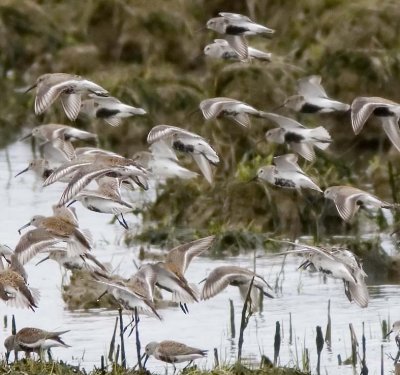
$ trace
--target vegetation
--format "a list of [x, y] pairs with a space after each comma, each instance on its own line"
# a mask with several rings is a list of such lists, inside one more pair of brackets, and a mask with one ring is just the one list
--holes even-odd
[[[147, 371], [127, 370], [119, 366], [114, 366], [109, 370], [95, 369], [89, 372], [84, 371], [74, 366], [68, 365], [62, 362], [44, 362], [24, 359], [8, 366], [5, 362], [0, 362], [0, 374], [15, 375], [22, 375], [26, 374], [35, 375], [43, 374], [66, 375], [139, 375], [151, 374]], [[209, 371], [199, 369], [195, 366], [186, 369], [182, 373], [186, 375], [306, 375], [307, 373], [292, 369], [286, 368], [265, 366], [258, 368], [250, 368], [240, 365], [228, 366], [219, 367]]]
[[[105, 0], [62, 2], [51, 0], [5, 0], [0, 6], [0, 30], [2, 54], [0, 58], [1, 89], [3, 101], [0, 110], [0, 142], [4, 145], [17, 138], [22, 127], [51, 122], [68, 122], [60, 109], [53, 109], [39, 118], [33, 114], [33, 96], [14, 91], [32, 83], [41, 73], [61, 71], [81, 74], [99, 83], [122, 101], [147, 108], [149, 117], [126, 121], [120, 129], [79, 119], [76, 126], [101, 130], [100, 144], [128, 156], [146, 147], [146, 135], [152, 126], [162, 123], [180, 126], [199, 133], [209, 139], [221, 156], [221, 162], [216, 171], [216, 184], [211, 187], [201, 178], [191, 182], [169, 181], [158, 197], [157, 202], [145, 215], [145, 221], [160, 229], [190, 227], [209, 232], [272, 232], [294, 237], [300, 234], [311, 234], [317, 237], [334, 233], [348, 233], [351, 229], [341, 223], [332, 206], [316, 194], [302, 196], [265, 187], [258, 183], [245, 183], [255, 174], [258, 167], [271, 161], [273, 155], [285, 152], [285, 147], [259, 142], [271, 123], [255, 119], [251, 130], [241, 129], [227, 120], [205, 123], [200, 113], [191, 114], [202, 99], [215, 96], [226, 96], [240, 99], [260, 109], [271, 110], [281, 104], [285, 97], [294, 93], [296, 79], [311, 74], [321, 74], [326, 91], [333, 97], [349, 103], [357, 95], [381, 96], [400, 102], [397, 88], [400, 82], [398, 24], [400, 9], [394, 1], [361, 0], [353, 3], [345, 0], [303, 1], [295, 4], [291, 1], [270, 0], [267, 7], [262, 1], [177, 1], [173, 0], [135, 1]], [[312, 116], [298, 116], [284, 110], [280, 112], [296, 118], [308, 125], [324, 124], [335, 139], [328, 153], [321, 153], [314, 164], [305, 163], [304, 168], [323, 187], [336, 184], [353, 184], [376, 192], [379, 196], [397, 201], [400, 170], [397, 166], [398, 154], [390, 151], [390, 144], [379, 126], [368, 125], [357, 138], [353, 135], [348, 114]], [[251, 38], [250, 45], [273, 52], [273, 61], [268, 64], [254, 62], [250, 64], [230, 63], [208, 60], [202, 54], [203, 47], [218, 35], [203, 28], [206, 20], [221, 10], [242, 13], [277, 30], [272, 39]], [[389, 174], [389, 160], [393, 163]]]

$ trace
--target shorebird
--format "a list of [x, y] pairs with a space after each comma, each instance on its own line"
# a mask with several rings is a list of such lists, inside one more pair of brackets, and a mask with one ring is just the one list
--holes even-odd
[[297, 112], [308, 113], [327, 113], [337, 111], [347, 111], [350, 109], [350, 105], [329, 98], [321, 84], [321, 76], [313, 75], [298, 80], [297, 85], [297, 90], [298, 94], [287, 98], [281, 107], [284, 106]]
[[129, 229], [123, 214], [134, 210], [133, 206], [121, 198], [120, 187], [121, 182], [118, 179], [109, 177], [101, 177], [98, 181], [98, 186], [97, 190], [83, 190], [74, 196], [74, 200], [70, 202], [68, 207], [76, 201], [78, 201], [86, 208], [94, 212], [109, 214], [115, 215], [118, 221], [125, 229]]
[[399, 346], [400, 344], [400, 320], [398, 320], [393, 323], [393, 324], [390, 331], [386, 334], [385, 338], [386, 338], [393, 333], [394, 333], [396, 338], [396, 342]]
[[146, 169], [150, 171], [153, 177], [159, 180], [164, 180], [171, 178], [191, 179], [197, 177], [198, 173], [192, 171], [180, 165], [176, 155], [173, 150], [170, 149], [164, 141], [160, 141], [154, 143], [149, 146], [150, 151], [139, 151], [132, 156], [132, 159], [141, 165]]
[[36, 159], [31, 161], [30, 162], [28, 166], [28, 167], [17, 173], [15, 176], [16, 177], [26, 172], [30, 171], [30, 170], [34, 172], [36, 176], [42, 179], [46, 179], [53, 171], [54, 170], [50, 168], [48, 160], [44, 159]]
[[[231, 60], [236, 60], [241, 61], [239, 54], [233, 49], [225, 39], [215, 39], [213, 43], [207, 45], [204, 49], [204, 54], [209, 57], [216, 59]], [[253, 59], [263, 61], [270, 62], [272, 57], [272, 53], [265, 52], [248, 46], [248, 55], [249, 59]]]
[[215, 97], [217, 98], [212, 98], [201, 101], [199, 106], [206, 120], [213, 120], [220, 117], [227, 117], [231, 119], [240, 125], [246, 127], [250, 127], [250, 119], [249, 115], [257, 117], [263, 117], [263, 112], [258, 110], [251, 106], [245, 103], [238, 100], [224, 97]]
[[273, 162], [274, 165], [264, 166], [258, 169], [255, 179], [265, 181], [274, 186], [290, 189], [295, 189], [299, 191], [302, 189], [311, 189], [322, 193], [322, 191], [304, 172], [297, 164], [298, 157], [294, 154], [288, 154], [280, 156], [274, 157]]
[[324, 192], [325, 198], [333, 200], [340, 216], [345, 221], [351, 221], [354, 216], [361, 206], [368, 206], [368, 205], [379, 208], [393, 209], [399, 206], [396, 204], [392, 204], [382, 200], [374, 195], [357, 188], [349, 186], [330, 186]]
[[280, 144], [287, 143], [290, 148], [305, 159], [309, 161], [314, 161], [316, 156], [315, 155], [314, 146], [324, 151], [330, 144], [332, 140], [327, 130], [322, 126], [312, 129], [307, 128], [298, 122], [292, 119], [272, 113], [264, 113], [262, 117], [267, 118], [276, 123], [281, 127], [269, 130], [265, 134], [267, 140], [273, 142]]
[[362, 267], [361, 260], [346, 248], [336, 247], [331, 247], [313, 246], [287, 241], [273, 240], [272, 241], [293, 245], [300, 249], [286, 251], [280, 254], [286, 255], [291, 253], [304, 255], [306, 259], [298, 268], [307, 269], [312, 264], [316, 270], [336, 279], [343, 280], [346, 295], [350, 302], [355, 301], [361, 308], [367, 308], [369, 300], [369, 295], [365, 280], [367, 276]]
[[87, 115], [92, 118], [97, 118], [102, 119], [110, 125], [114, 127], [121, 125], [122, 119], [138, 115], [144, 115], [147, 113], [144, 109], [131, 106], [123, 103], [115, 97], [104, 97], [98, 96], [94, 94], [89, 94], [89, 99], [84, 100], [81, 105], [81, 109], [80, 112]]
[[164, 141], [167, 146], [174, 150], [189, 154], [195, 161], [208, 182], [212, 185], [213, 177], [210, 164], [216, 165], [219, 161], [219, 158], [216, 152], [208, 143], [204, 138], [196, 134], [181, 128], [167, 125], [157, 125], [150, 130], [146, 141], [150, 144], [161, 141]]
[[65, 189], [58, 204], [60, 206], [64, 205], [72, 199], [89, 184], [92, 180], [105, 176], [110, 176], [115, 177], [121, 180], [126, 179], [131, 180], [137, 185], [147, 190], [148, 186], [147, 178], [148, 176], [147, 170], [131, 159], [128, 159], [121, 156], [110, 156], [96, 153], [94, 154], [84, 155], [79, 158], [64, 164], [53, 172], [42, 185], [47, 186], [57, 181], [62, 177], [73, 174], [72, 178]]
[[400, 151], [400, 132], [398, 123], [400, 115], [400, 104], [394, 102], [380, 97], [356, 97], [351, 104], [351, 119], [353, 130], [356, 135], [360, 133], [365, 123], [372, 114], [379, 119], [382, 125], [383, 129], [394, 146]]
[[209, 236], [177, 246], [169, 251], [164, 262], [159, 262], [153, 266], [156, 274], [156, 285], [163, 289], [167, 290], [173, 294], [173, 301], [179, 302], [182, 310], [185, 314], [188, 313], [187, 303], [198, 302], [197, 290], [193, 285], [189, 285], [184, 275], [189, 265], [193, 258], [200, 255], [206, 251], [212, 246], [215, 236]]
[[34, 311], [39, 300], [40, 294], [39, 290], [28, 286], [26, 278], [27, 277], [22, 265], [18, 261], [18, 260], [14, 255], [9, 268], [4, 269], [1, 260], [0, 263], [0, 299], [2, 300], [11, 307], [22, 308], [28, 308]]
[[40, 125], [33, 128], [30, 133], [29, 133], [20, 139], [21, 141], [26, 139], [30, 137], [33, 137], [43, 141], [51, 141], [57, 138], [59, 138], [61, 134], [65, 140], [70, 141], [80, 140], [87, 141], [97, 141], [97, 135], [77, 128], [65, 125], [59, 124], [43, 124], [45, 125]]
[[275, 32], [275, 31], [267, 27], [255, 23], [248, 17], [240, 14], [224, 12], [220, 12], [218, 17], [212, 18], [207, 21], [206, 27], [219, 33], [224, 34], [227, 41], [232, 48], [238, 55], [241, 60], [246, 60], [248, 57], [248, 46], [245, 36], [254, 35], [262, 35], [269, 36]]
[[97, 272], [93, 273], [94, 280], [99, 283], [106, 285], [107, 289], [105, 293], [111, 293], [121, 307], [129, 311], [133, 311], [137, 307], [146, 312], [149, 312], [161, 320], [161, 317], [155, 309], [153, 293], [156, 280], [156, 275], [153, 268], [150, 266], [144, 265], [132, 277], [127, 280], [115, 275], [109, 275]]
[[151, 355], [157, 359], [164, 362], [173, 364], [174, 370], [174, 374], [176, 370], [175, 363], [179, 363], [189, 361], [189, 364], [185, 367], [187, 367], [191, 364], [194, 359], [204, 358], [207, 354], [207, 350], [203, 350], [191, 347], [179, 342], [168, 340], [158, 342], [151, 342], [146, 345], [145, 350], [144, 356], [146, 356], [143, 366], [145, 366], [148, 360]]
[[105, 89], [93, 82], [85, 79], [79, 76], [65, 73], [51, 73], [47, 74], [41, 75], [32, 86], [27, 89], [26, 92], [36, 88], [35, 109], [35, 114], [38, 115], [44, 112], [59, 98], [60, 98], [63, 108], [67, 116], [70, 120], [74, 121], [77, 117], [81, 108], [81, 95], [91, 93], [100, 96], [108, 96], [108, 93]]
[[15, 335], [11, 335], [6, 338], [4, 342], [4, 345], [6, 349], [6, 361], [8, 362], [11, 351], [14, 351], [16, 358], [16, 353], [20, 351], [25, 352], [26, 357], [30, 357], [30, 353], [34, 352], [40, 355], [44, 351], [54, 347], [62, 347], [66, 348], [71, 347], [62, 340], [60, 336], [70, 331], [69, 330], [53, 332], [36, 328], [26, 327], [18, 331]]
[[211, 298], [223, 291], [229, 285], [238, 287], [243, 300], [245, 300], [252, 278], [253, 280], [253, 287], [251, 293], [251, 307], [254, 312], [257, 308], [257, 293], [256, 289], [260, 290], [267, 297], [274, 298], [271, 294], [266, 291], [268, 289], [273, 290], [263, 277], [250, 270], [236, 266], [221, 266], [214, 269], [203, 281], [205, 281], [201, 294], [201, 299], [206, 300]]
[[[46, 238], [46, 235], [50, 236], [50, 241], [58, 239], [58, 242], [54, 243], [50, 243], [46, 246], [53, 246], [57, 243], [62, 241], [66, 241], [68, 251], [70, 256], [84, 254], [92, 248], [90, 233], [86, 230], [82, 230], [79, 228], [77, 220], [72, 211], [65, 207], [61, 207], [53, 206], [54, 215], [47, 217], [39, 215], [34, 216], [30, 221], [19, 229], [19, 233], [23, 229], [29, 226], [33, 226], [44, 231], [36, 233], [40, 237]], [[24, 249], [20, 251], [22, 252], [34, 251], [31, 246], [24, 246]], [[27, 236], [27, 242], [31, 239]]]
[[72, 160], [75, 156], [75, 151], [72, 142], [76, 140], [97, 141], [97, 135], [89, 132], [65, 125], [57, 124], [45, 124], [33, 128], [32, 131], [21, 139], [22, 140], [32, 136], [44, 142], [39, 145], [42, 154], [46, 155], [47, 158], [62, 162], [66, 160]]

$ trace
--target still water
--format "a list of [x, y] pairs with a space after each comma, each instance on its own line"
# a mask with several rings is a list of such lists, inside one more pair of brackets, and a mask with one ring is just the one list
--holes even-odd
[[[279, 321], [284, 329], [279, 361], [281, 365], [301, 365], [302, 352], [304, 348], [309, 348], [312, 370], [314, 374], [317, 359], [315, 346], [316, 326], [321, 326], [324, 334], [327, 321], [327, 304], [331, 299], [332, 333], [331, 351], [325, 347], [322, 353], [322, 373], [335, 374], [354, 374], [352, 366], [338, 366], [337, 355], [344, 360], [351, 355], [349, 323], [353, 323], [360, 345], [363, 321], [367, 343], [367, 363], [370, 374], [380, 374], [380, 353], [382, 344], [384, 353], [385, 374], [392, 370], [392, 361], [387, 355], [396, 355], [396, 346], [393, 339], [389, 341], [382, 340], [380, 322], [390, 316], [391, 322], [400, 318], [400, 285], [369, 285], [371, 300], [368, 309], [362, 309], [354, 304], [350, 304], [344, 294], [342, 282], [322, 278], [319, 274], [296, 271], [302, 259], [291, 256], [286, 259], [284, 271], [280, 276], [281, 288], [275, 299], [264, 299], [264, 310], [251, 318], [244, 336], [244, 356], [250, 361], [258, 361], [262, 353], [272, 359], [275, 328], [275, 322]], [[30, 286], [40, 288], [41, 296], [39, 307], [35, 312], [10, 308], [0, 303], [0, 317], [16, 315], [17, 330], [27, 325], [49, 330], [71, 330], [63, 336], [71, 348], [53, 350], [53, 356], [75, 365], [79, 365], [89, 370], [100, 365], [100, 355], [107, 355], [117, 313], [109, 310], [69, 311], [61, 298], [61, 271], [56, 262], [48, 261], [38, 266], [27, 264]], [[213, 349], [218, 348], [221, 363], [233, 363], [237, 352], [237, 343], [242, 305], [238, 290], [230, 287], [213, 299], [189, 306], [190, 314], [185, 316], [179, 308], [160, 309], [163, 321], [148, 317], [142, 317], [140, 323], [140, 336], [142, 344], [169, 339], [183, 342], [189, 345], [209, 350], [209, 359], [197, 362], [200, 367], [213, 367]], [[0, 152], [0, 191], [2, 210], [0, 241], [14, 248], [19, 238], [17, 230], [35, 214], [51, 215], [51, 207], [60, 197], [63, 186], [55, 184], [43, 190], [31, 172], [14, 179], [13, 175], [25, 168], [32, 157], [30, 149], [25, 143], [17, 143]], [[121, 275], [128, 276], [135, 270], [134, 261], [137, 261], [138, 248], [122, 245], [123, 228], [116, 224], [109, 224], [110, 216], [93, 213], [76, 204], [81, 228], [90, 228], [95, 240], [94, 254], [102, 261], [111, 263]], [[188, 271], [187, 276], [190, 282], [200, 282], [214, 267], [230, 264], [253, 268], [253, 254], [219, 260], [202, 257], [194, 260]], [[273, 285], [281, 271], [283, 258], [262, 256], [257, 258], [256, 265], [257, 271]], [[134, 334], [125, 341], [128, 364], [132, 366], [137, 362]], [[231, 338], [229, 315], [229, 299], [233, 300], [235, 310], [236, 338]], [[152, 358], [148, 362], [148, 370], [164, 374], [166, 366]], [[10, 333], [10, 323], [8, 328], [0, 327], [0, 344]], [[131, 228], [140, 226], [140, 219], [126, 215]], [[293, 334], [293, 344], [289, 345], [289, 312], [292, 316]], [[144, 194], [139, 193], [134, 199], [147, 199]], [[11, 171], [6, 161], [8, 156], [11, 163]]]

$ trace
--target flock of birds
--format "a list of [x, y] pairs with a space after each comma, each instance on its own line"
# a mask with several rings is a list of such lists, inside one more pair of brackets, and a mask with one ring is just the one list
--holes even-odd
[[[39, 146], [43, 158], [31, 161], [26, 169], [16, 175], [32, 170], [42, 180], [44, 187], [57, 182], [67, 184], [58, 203], [53, 206], [53, 215], [48, 217], [37, 215], [19, 230], [34, 227], [21, 236], [13, 251], [7, 246], [0, 246], [0, 299], [10, 306], [35, 310], [38, 306], [39, 291], [28, 284], [28, 276], [23, 266], [40, 254], [48, 255], [42, 261], [50, 258], [69, 270], [84, 268], [90, 271], [94, 281], [104, 286], [106, 292], [111, 294], [121, 308], [132, 312], [136, 308], [161, 320], [154, 301], [154, 289], [158, 287], [171, 293], [172, 299], [179, 304], [184, 313], [188, 313], [188, 304], [211, 298], [230, 285], [239, 287], [241, 295], [245, 297], [252, 282], [254, 287], [251, 291], [251, 307], [256, 310], [257, 290], [272, 298], [272, 290], [264, 278], [250, 270], [234, 266], [225, 266], [214, 269], [205, 280], [201, 291], [186, 279], [185, 273], [192, 259], [204, 253], [213, 245], [214, 236], [205, 237], [179, 246], [169, 251], [164, 262], [142, 265], [128, 280], [114, 274], [91, 254], [93, 240], [89, 231], [81, 228], [72, 204], [79, 202], [89, 210], [99, 213], [114, 215], [122, 227], [129, 228], [124, 215], [133, 210], [132, 202], [123, 200], [121, 189], [148, 189], [150, 180], [162, 181], [168, 178], [189, 179], [199, 177], [197, 173], [179, 164], [178, 155], [185, 154], [191, 157], [208, 183], [213, 184], [213, 169], [220, 161], [218, 154], [205, 138], [186, 129], [167, 125], [157, 125], [150, 130], [147, 139], [150, 150], [137, 153], [130, 159], [110, 151], [94, 147], [74, 148], [73, 141], [96, 141], [98, 135], [66, 125], [48, 124], [35, 127], [24, 139], [33, 136], [41, 142]], [[331, 186], [324, 191], [298, 166], [298, 156], [312, 162], [316, 157], [314, 147], [325, 151], [333, 139], [323, 126], [311, 129], [290, 118], [259, 110], [248, 104], [235, 99], [220, 97], [203, 100], [198, 106], [207, 121], [225, 116], [244, 128], [249, 128], [252, 115], [278, 125], [265, 134], [268, 141], [287, 145], [293, 153], [274, 157], [273, 164], [258, 169], [256, 179], [284, 189], [310, 189], [324, 194], [325, 198], [333, 200], [339, 215], [345, 221], [351, 221], [361, 206], [372, 206], [391, 209], [398, 207], [354, 186]], [[146, 114], [146, 110], [125, 104], [113, 97], [100, 85], [79, 76], [63, 73], [51, 73], [40, 76], [28, 90], [36, 89], [34, 109], [37, 115], [47, 111], [55, 102], [60, 101], [67, 117], [73, 121], [81, 114], [103, 120], [112, 126], [117, 126], [127, 117]], [[282, 105], [294, 111], [305, 113], [325, 113], [350, 110], [353, 129], [357, 135], [372, 115], [379, 119], [391, 142], [400, 152], [399, 104], [377, 97], [358, 97], [349, 105], [329, 97], [322, 86], [320, 77], [315, 75], [298, 80], [298, 93], [287, 98]], [[346, 296], [363, 308], [368, 306], [369, 296], [361, 261], [350, 250], [337, 247], [321, 247], [281, 241], [294, 246], [294, 250], [287, 251], [282, 254], [301, 253], [305, 258], [300, 268], [312, 267], [337, 279], [343, 280]], [[245, 62], [255, 59], [269, 61], [272, 54], [248, 47], [247, 35], [272, 35], [274, 30], [255, 23], [245, 16], [231, 13], [220, 13], [218, 17], [209, 20], [206, 27], [224, 36], [205, 47], [204, 53], [212, 58], [231, 59]], [[68, 347], [60, 337], [65, 332], [49, 332], [30, 327], [22, 329], [5, 340], [7, 360], [11, 351], [38, 352], [54, 346]], [[170, 363], [189, 361], [206, 356], [206, 351], [173, 341], [151, 342], [145, 347], [145, 354]], [[396, 321], [392, 329], [399, 336], [400, 323]], [[94, 189], [88, 189], [89, 184], [95, 185]]]

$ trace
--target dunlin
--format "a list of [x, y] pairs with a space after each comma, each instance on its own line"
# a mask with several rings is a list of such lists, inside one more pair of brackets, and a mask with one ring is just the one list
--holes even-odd
[[387, 334], [385, 337], [387, 337], [393, 333], [394, 333], [396, 337], [396, 341], [400, 341], [400, 320], [396, 320], [392, 325], [391, 329]]
[[84, 190], [75, 195], [73, 200], [70, 204], [74, 203], [75, 201], [79, 201], [83, 206], [90, 210], [95, 212], [115, 215], [119, 223], [126, 229], [129, 229], [123, 214], [129, 212], [133, 211], [133, 206], [121, 198], [120, 187], [121, 182], [118, 179], [109, 177], [101, 177], [98, 181], [98, 190]]
[[155, 309], [153, 293], [156, 280], [156, 275], [153, 268], [148, 266], [143, 266], [128, 280], [124, 280], [117, 276], [95, 272], [93, 275], [96, 282], [103, 284], [107, 286], [107, 291], [112, 294], [120, 305], [120, 306], [129, 311], [133, 311], [137, 307], [146, 312], [149, 312], [161, 320], [161, 317]]
[[214, 269], [207, 277], [201, 293], [201, 299], [206, 300], [211, 298], [221, 292], [230, 285], [238, 287], [243, 300], [245, 300], [252, 279], [254, 278], [253, 287], [251, 294], [251, 305], [254, 312], [257, 306], [257, 296], [256, 289], [260, 290], [267, 297], [273, 298], [273, 296], [265, 290], [272, 289], [263, 277], [247, 269], [236, 266], [221, 266]]
[[355, 301], [360, 307], [364, 308], [368, 306], [369, 299], [369, 295], [365, 280], [367, 276], [362, 267], [361, 260], [347, 249], [339, 247], [328, 247], [312, 246], [286, 241], [278, 241], [296, 246], [298, 249], [282, 253], [282, 254], [297, 253], [305, 255], [306, 259], [299, 268], [305, 269], [312, 265], [318, 271], [340, 280], [344, 282], [345, 293], [350, 302]]
[[349, 186], [330, 186], [324, 192], [325, 198], [333, 200], [340, 216], [345, 221], [350, 221], [354, 216], [361, 206], [368, 206], [368, 205], [379, 208], [384, 208], [388, 209], [397, 208], [397, 204], [392, 204], [384, 201], [374, 195], [357, 188]]
[[276, 123], [281, 127], [279, 128], [268, 130], [265, 135], [267, 140], [273, 142], [281, 144], [286, 143], [293, 151], [309, 161], [314, 161], [315, 157], [314, 146], [324, 151], [331, 144], [331, 137], [327, 130], [322, 126], [312, 129], [307, 128], [298, 122], [292, 119], [272, 113], [264, 113], [263, 117], [267, 118]]
[[121, 179], [130, 179], [136, 184], [144, 189], [148, 189], [148, 183], [147, 179], [148, 175], [147, 171], [141, 166], [133, 160], [118, 156], [110, 156], [98, 154], [92, 154], [90, 155], [85, 155], [78, 159], [65, 164], [55, 170], [44, 183], [43, 186], [47, 186], [65, 176], [73, 173], [73, 177], [65, 189], [58, 204], [60, 206], [64, 205], [72, 199], [81, 191], [93, 180], [107, 175]]
[[191, 179], [197, 177], [198, 173], [189, 170], [179, 164], [175, 153], [168, 147], [164, 141], [158, 141], [149, 146], [150, 151], [139, 151], [132, 156], [132, 159], [142, 165], [145, 169], [149, 170], [154, 178], [162, 181], [170, 178]]
[[24, 278], [24, 276], [15, 271], [11, 268], [0, 270], [0, 299], [4, 301], [8, 305], [11, 307], [22, 308], [30, 308], [33, 312], [36, 307], [39, 300], [40, 294], [39, 290], [34, 288], [28, 287], [27, 282]]
[[353, 100], [351, 107], [351, 118], [353, 130], [356, 135], [360, 133], [365, 123], [372, 114], [379, 119], [382, 125], [383, 129], [394, 146], [400, 151], [400, 132], [398, 123], [400, 115], [400, 104], [394, 102], [383, 98], [375, 97], [358, 97]]
[[224, 97], [217, 97], [215, 98], [207, 99], [200, 102], [199, 106], [206, 120], [210, 120], [215, 119], [221, 117], [227, 117], [231, 119], [240, 125], [246, 127], [250, 127], [250, 119], [249, 115], [257, 117], [262, 117], [263, 112], [258, 110], [251, 106], [245, 103], [238, 100]]
[[232, 48], [238, 55], [241, 60], [246, 60], [248, 57], [248, 45], [245, 36], [254, 35], [264, 35], [269, 36], [274, 33], [274, 30], [255, 23], [248, 17], [240, 14], [224, 12], [220, 12], [218, 17], [212, 18], [207, 21], [206, 27], [219, 33], [224, 34], [227, 41]]
[[173, 293], [173, 300], [180, 303], [180, 305], [184, 313], [188, 313], [187, 303], [198, 302], [197, 291], [193, 285], [189, 285], [184, 275], [189, 265], [193, 258], [200, 255], [206, 251], [212, 246], [215, 236], [210, 236], [177, 246], [168, 252], [165, 262], [160, 262], [154, 265], [157, 279], [157, 285], [164, 289]]
[[24, 173], [29, 171], [33, 171], [37, 177], [38, 177], [44, 180], [54, 171], [50, 167], [48, 160], [44, 159], [36, 159], [31, 161], [30, 162], [28, 166], [28, 167], [17, 173], [15, 176], [16, 177]]
[[[207, 45], [204, 49], [204, 54], [209, 57], [216, 59], [231, 60], [239, 60], [240, 62], [240, 57], [237, 52], [233, 49], [225, 39], [215, 39], [213, 43]], [[253, 59], [263, 61], [270, 62], [272, 57], [272, 53], [265, 52], [248, 46], [248, 55], [249, 59]]]
[[[55, 215], [47, 217], [39, 215], [34, 216], [30, 221], [19, 229], [19, 231], [29, 226], [33, 226], [46, 231], [50, 235], [60, 240], [67, 242], [68, 251], [71, 256], [76, 255], [80, 255], [85, 253], [92, 248], [91, 240], [89, 232], [85, 230], [81, 230], [78, 226], [76, 219], [69, 209], [60, 207], [54, 207]], [[54, 244], [48, 245], [53, 246]]]
[[45, 124], [34, 127], [31, 132], [24, 136], [21, 140], [27, 139], [32, 136], [42, 141], [51, 141], [57, 138], [59, 138], [61, 134], [65, 140], [70, 141], [78, 140], [89, 141], [97, 141], [97, 135], [77, 128], [65, 125], [59, 124]]
[[297, 156], [293, 154], [284, 155], [275, 157], [273, 161], [274, 165], [260, 167], [257, 173], [256, 179], [268, 182], [270, 184], [276, 187], [299, 190], [304, 189], [311, 189], [322, 193], [322, 191], [302, 170], [297, 163]]
[[104, 97], [98, 96], [94, 94], [89, 94], [89, 99], [84, 100], [82, 103], [80, 112], [85, 114], [93, 118], [97, 118], [102, 119], [110, 125], [115, 127], [121, 125], [122, 119], [138, 115], [145, 115], [146, 111], [141, 108], [137, 108], [123, 103], [116, 98], [112, 97]]
[[150, 144], [163, 140], [171, 149], [189, 154], [194, 159], [202, 173], [210, 184], [212, 184], [213, 176], [210, 164], [216, 165], [219, 161], [219, 158], [216, 152], [208, 143], [204, 138], [196, 134], [177, 127], [165, 125], [159, 125], [152, 128], [148, 134], [147, 141]]
[[157, 359], [164, 362], [173, 364], [174, 372], [176, 371], [175, 363], [185, 362], [189, 361], [188, 367], [194, 359], [204, 358], [207, 354], [207, 350], [203, 350], [191, 347], [179, 342], [168, 340], [158, 342], [151, 342], [145, 346], [145, 354], [146, 358], [143, 365], [145, 366], [149, 357], [152, 355]]
[[298, 80], [297, 90], [299, 94], [288, 97], [285, 101], [283, 105], [284, 106], [295, 111], [305, 113], [327, 113], [337, 111], [347, 111], [350, 109], [350, 105], [329, 98], [321, 84], [321, 76], [314, 75]]
[[81, 95], [92, 93], [98, 96], [108, 96], [108, 93], [105, 89], [93, 82], [85, 79], [79, 76], [65, 73], [51, 73], [49, 74], [45, 74], [37, 78], [35, 84], [30, 87], [27, 92], [35, 88], [36, 88], [35, 109], [35, 113], [38, 115], [44, 113], [59, 97], [67, 117], [71, 120], [75, 120], [77, 117], [81, 108]]
[[18, 331], [15, 335], [11, 335], [6, 338], [4, 342], [4, 345], [6, 349], [6, 359], [8, 362], [11, 351], [17, 352], [21, 351], [25, 352], [26, 357], [30, 357], [30, 353], [34, 352], [40, 355], [44, 351], [54, 347], [62, 347], [66, 348], [71, 347], [62, 340], [60, 336], [70, 331], [69, 330], [56, 332], [46, 331], [36, 328], [25, 327]]

